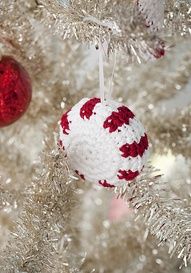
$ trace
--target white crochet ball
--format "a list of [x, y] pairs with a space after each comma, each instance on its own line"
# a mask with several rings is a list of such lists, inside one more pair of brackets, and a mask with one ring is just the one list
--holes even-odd
[[119, 103], [112, 101], [101, 102], [99, 98], [84, 98], [63, 115], [60, 122], [60, 137], [59, 142], [61, 146], [65, 151], [71, 168], [82, 178], [89, 181], [97, 183], [105, 187], [111, 187], [123, 185], [133, 180], [142, 171], [148, 155], [148, 139], [142, 124], [137, 120], [132, 112], [125, 106]]

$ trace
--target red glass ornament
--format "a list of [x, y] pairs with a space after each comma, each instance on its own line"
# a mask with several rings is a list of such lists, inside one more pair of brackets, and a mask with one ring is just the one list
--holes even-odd
[[32, 90], [31, 81], [28, 73], [23, 66], [11, 57], [7, 56], [3, 56], [0, 62], [0, 127], [4, 127], [14, 122], [20, 118], [24, 113], [27, 109], [31, 100], [32, 94]]

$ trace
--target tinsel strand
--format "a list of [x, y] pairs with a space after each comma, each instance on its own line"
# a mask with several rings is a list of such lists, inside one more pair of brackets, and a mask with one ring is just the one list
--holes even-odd
[[34, 179], [32, 186], [25, 192], [25, 198], [23, 203], [23, 207], [16, 225], [16, 229], [12, 231], [10, 240], [6, 249], [0, 259], [1, 260], [0, 267], [2, 273], [19, 272], [52, 272], [53, 268], [57, 272], [69, 272], [66, 250], [69, 246], [71, 229], [70, 226], [71, 213], [76, 204], [75, 195], [76, 191], [75, 187], [75, 183], [71, 181], [68, 173], [68, 169], [62, 154], [60, 154], [55, 150], [51, 149], [47, 147], [42, 162], [43, 166], [44, 166]]
[[182, 259], [185, 266], [191, 263], [191, 214], [190, 208], [185, 208], [183, 201], [173, 198], [169, 198], [167, 195], [167, 190], [164, 185], [162, 187], [161, 175], [156, 174], [152, 167], [148, 167], [145, 173], [142, 174], [140, 178], [131, 183], [125, 188], [118, 188], [114, 190], [118, 195], [118, 196], [128, 200], [133, 208], [137, 210], [138, 215], [144, 217], [144, 220], [147, 225], [150, 232], [160, 240], [160, 244], [167, 244], [169, 248], [169, 252], [172, 256], [177, 252], [178, 258]]
[[55, 2], [47, 2], [43, 0], [39, 2], [42, 3], [41, 10], [44, 14], [44, 18], [43, 23], [48, 26], [54, 34], [57, 34], [64, 39], [73, 37], [82, 43], [89, 42], [94, 44], [98, 42], [101, 37], [102, 41], [106, 40], [109, 45], [109, 50], [122, 48], [130, 57], [134, 57], [138, 60], [144, 58], [144, 52], [154, 47], [160, 38], [148, 32], [143, 23], [138, 16], [134, 17], [134, 3], [131, 1], [122, 1], [114, 3], [110, 0], [104, 1], [71, 1], [70, 5], [61, 7]]
[[[136, 9], [135, 5], [136, 1], [118, 1], [106, 0], [102, 1], [78, 0], [71, 1], [66, 5], [60, 5], [59, 2], [42, 0], [39, 2], [40, 12], [44, 13], [44, 18], [47, 19], [42, 21], [51, 29], [54, 34], [57, 34], [64, 39], [74, 37], [81, 42], [86, 42], [97, 43], [101, 37], [102, 40], [107, 40], [109, 44], [109, 49], [121, 48], [125, 50], [128, 55], [136, 57], [138, 61], [145, 58], [145, 53], [153, 50], [157, 43], [160, 43], [160, 34], [149, 32], [145, 26], [145, 23]], [[190, 14], [189, 3], [185, 0], [179, 5], [178, 14], [177, 13], [177, 7], [173, 1], [167, 1], [166, 9], [165, 13], [166, 17], [165, 21], [166, 35], [165, 30], [162, 35], [164, 39], [168, 37], [169, 32], [175, 36], [179, 34], [184, 35], [189, 33]], [[179, 28], [175, 27], [178, 23]]]
[[[174, 155], [182, 154], [186, 158], [190, 158], [191, 154], [191, 145], [190, 140], [191, 128], [190, 124], [191, 116], [191, 106], [190, 104], [180, 111], [180, 109], [176, 110], [169, 116], [163, 115], [156, 117], [150, 121], [148, 125], [148, 129], [152, 128], [150, 136], [152, 140], [153, 147], [155, 151], [161, 153], [166, 152], [171, 149]], [[187, 147], [187, 149], [184, 148]]]

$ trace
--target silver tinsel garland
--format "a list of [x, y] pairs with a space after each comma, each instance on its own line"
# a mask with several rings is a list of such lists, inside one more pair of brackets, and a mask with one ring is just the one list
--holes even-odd
[[178, 253], [178, 257], [182, 259], [186, 267], [191, 261], [191, 207], [184, 208], [185, 204], [184, 200], [176, 198], [171, 198], [168, 192], [168, 188], [162, 184], [161, 176], [156, 174], [152, 168], [147, 169], [146, 173], [141, 175], [141, 177], [136, 180], [128, 185], [125, 189], [116, 189], [116, 193], [121, 197], [126, 198], [130, 203], [132, 207], [136, 209], [138, 213], [143, 216], [146, 223], [150, 232], [158, 238], [161, 244], [167, 244], [169, 247], [169, 253], [174, 256], [174, 253]]
[[[26, 66], [32, 77], [34, 90], [33, 101], [27, 115], [12, 127], [1, 129], [0, 138], [0, 177], [1, 183], [0, 210], [0, 267], [2, 273], [21, 273], [98, 272], [117, 273], [121, 272], [160, 273], [190, 272], [191, 231], [189, 183], [185, 183], [186, 175], [182, 178], [179, 194], [174, 191], [150, 168], [146, 169], [142, 176], [125, 189], [116, 189], [116, 193], [125, 199], [138, 214], [129, 215], [116, 224], [109, 222], [107, 214], [107, 206], [110, 201], [111, 193], [92, 188], [88, 183], [78, 182], [68, 169], [67, 162], [52, 140], [47, 143], [44, 154], [40, 161], [36, 162], [37, 155], [42, 148], [41, 140], [45, 134], [51, 137], [60, 113], [60, 101], [68, 107], [74, 104], [84, 95], [93, 96], [97, 91], [98, 82], [95, 66], [86, 68], [87, 51], [77, 43], [96, 44], [99, 39], [108, 41], [110, 57], [115, 49], [122, 49], [116, 62], [114, 83], [115, 87], [114, 98], [127, 102], [138, 109], [137, 113], [148, 129], [153, 140], [153, 150], [157, 155], [161, 152], [166, 153], [169, 148], [174, 155], [181, 153], [190, 165], [190, 106], [186, 105], [184, 109], [175, 109], [169, 118], [168, 114], [161, 115], [160, 103], [183, 91], [190, 80], [190, 32], [191, 16], [190, 1], [166, 1], [164, 30], [152, 34], [145, 26], [143, 18], [135, 10], [134, 1], [116, 0], [93, 1], [87, 0], [64, 1], [24, 0], [16, 1], [9, 0], [0, 2], [0, 54], [12, 55]], [[127, 66], [130, 60], [146, 60], [145, 52], [152, 52], [156, 44], [164, 39], [168, 50], [164, 59], [146, 64]], [[106, 64], [106, 77], [111, 76], [111, 64]], [[79, 66], [87, 69], [82, 77], [79, 72]], [[166, 246], [174, 257], [170, 260]], [[90, 203], [86, 203], [89, 195], [93, 196]], [[157, 239], [157, 243], [152, 236], [148, 235], [149, 230]], [[31, 182], [31, 178], [37, 171], [38, 175]], [[176, 177], [172, 175], [172, 179], [176, 185]], [[178, 270], [183, 264], [188, 267]], [[78, 77], [83, 78], [79, 84]]]

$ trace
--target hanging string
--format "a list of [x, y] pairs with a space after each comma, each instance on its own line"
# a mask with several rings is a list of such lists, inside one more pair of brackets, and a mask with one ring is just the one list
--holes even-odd
[[99, 39], [99, 78], [100, 94], [101, 102], [103, 102], [105, 98], [105, 90], [104, 77], [104, 73], [103, 58], [103, 52], [102, 52], [103, 50], [101, 41]]
[[[102, 103], [105, 99], [105, 93], [104, 74], [103, 58], [104, 48], [102, 43], [100, 38], [99, 40], [99, 49], [98, 47], [99, 53], [99, 76], [100, 94], [101, 101]], [[115, 22], [110, 21], [104, 22], [101, 21], [95, 17], [91, 16], [87, 16], [82, 20], [87, 21], [88, 21], [103, 27], [109, 28], [113, 34], [115, 34], [119, 32], [119, 29]], [[112, 74], [110, 82], [110, 86], [109, 91], [108, 98], [111, 98], [113, 89], [113, 84], [114, 74], [116, 63], [116, 50], [114, 53], [114, 61]], [[105, 55], [107, 55], [106, 53]]]
[[114, 75], [115, 71], [116, 63], [116, 49], [114, 52], [114, 56], [113, 65], [112, 74], [110, 80], [109, 88], [108, 99], [111, 99], [112, 98], [113, 88]]

